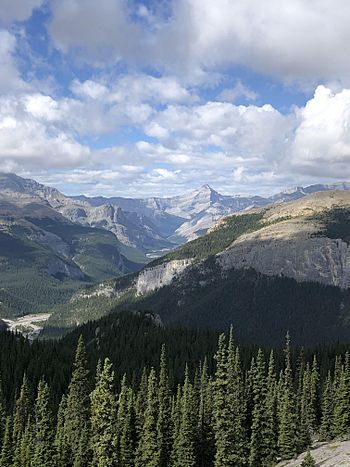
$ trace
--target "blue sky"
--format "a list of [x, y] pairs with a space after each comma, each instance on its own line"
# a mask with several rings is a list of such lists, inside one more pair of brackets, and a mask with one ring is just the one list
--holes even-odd
[[269, 194], [290, 186], [350, 179], [350, 63], [348, 59], [350, 4], [344, 0], [290, 0], [287, 4], [274, 0], [243, 0], [169, 0], [163, 1], [87, 0], [0, 0], [0, 170], [35, 178], [70, 194], [144, 196], [177, 194], [208, 183], [220, 192], [230, 194]]

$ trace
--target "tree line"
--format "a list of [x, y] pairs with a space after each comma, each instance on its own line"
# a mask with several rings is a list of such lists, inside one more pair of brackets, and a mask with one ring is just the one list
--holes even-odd
[[[319, 370], [316, 356], [310, 361], [301, 354], [296, 365], [292, 365], [290, 343], [287, 335], [283, 367], [277, 372], [274, 351], [267, 357], [261, 349], [255, 353], [248, 368], [244, 370], [241, 363], [241, 350], [236, 344], [231, 330], [230, 336], [220, 335], [215, 356], [215, 370], [211, 373], [205, 358], [192, 375], [186, 366], [183, 380], [174, 391], [171, 386], [165, 346], [162, 347], [159, 369], [145, 367], [137, 387], [128, 380], [126, 375], [117, 383], [112, 363], [108, 358], [98, 362], [94, 384], [92, 386], [83, 337], [79, 339], [69, 386], [60, 403], [58, 411], [54, 409], [49, 385], [41, 378], [33, 396], [33, 390], [25, 375], [12, 409], [7, 408], [4, 398], [0, 395], [0, 467], [245, 467], [266, 467], [274, 465], [278, 460], [292, 458], [309, 447], [314, 439], [326, 440], [347, 435], [350, 431], [350, 354], [346, 353], [336, 358], [333, 370], [323, 377]], [[302, 465], [315, 465], [310, 452]]]

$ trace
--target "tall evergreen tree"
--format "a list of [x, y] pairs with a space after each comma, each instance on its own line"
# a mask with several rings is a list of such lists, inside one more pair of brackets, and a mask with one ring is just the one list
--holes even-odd
[[158, 463], [159, 467], [167, 467], [169, 462], [172, 441], [171, 438], [171, 403], [169, 383], [165, 345], [162, 346], [160, 361], [160, 369], [158, 391], [158, 413], [157, 428], [158, 450]]
[[245, 413], [245, 409], [239, 354], [238, 349], [235, 349], [233, 342], [232, 330], [228, 348], [227, 348], [224, 335], [219, 336], [218, 350], [215, 357], [217, 365], [214, 384], [214, 429], [216, 445], [215, 467], [239, 467], [245, 465], [246, 453], [246, 445], [244, 421]]
[[199, 405], [198, 428], [197, 456], [198, 466], [201, 467], [206, 467], [213, 464], [215, 453], [215, 441], [213, 429], [213, 398], [212, 385], [208, 373], [208, 368], [207, 359], [205, 359], [201, 371], [200, 394]]
[[296, 454], [297, 448], [296, 420], [295, 407], [295, 401], [292, 376], [290, 348], [290, 340], [289, 335], [287, 333], [285, 353], [285, 366], [281, 388], [281, 392], [279, 395], [279, 427], [278, 446], [279, 454], [282, 458], [287, 459], [291, 458]]
[[19, 396], [16, 402], [14, 415], [13, 426], [13, 442], [16, 448], [17, 442], [20, 442], [21, 436], [24, 432], [27, 425], [28, 421], [32, 414], [32, 405], [31, 396], [29, 388], [28, 381], [26, 374], [24, 374]]
[[158, 467], [158, 449], [157, 430], [158, 408], [157, 380], [154, 368], [152, 368], [148, 378], [147, 406], [144, 415], [144, 420], [139, 443], [136, 454], [135, 467]]
[[334, 401], [334, 397], [332, 381], [330, 372], [329, 370], [327, 377], [324, 387], [322, 398], [322, 413], [320, 431], [320, 438], [325, 441], [331, 440], [333, 436], [333, 419]]
[[337, 402], [334, 407], [334, 434], [337, 436], [341, 436], [345, 435], [349, 432], [350, 428], [350, 358], [349, 353], [346, 353], [345, 360], [344, 364], [341, 370], [339, 381], [335, 395]]
[[67, 412], [67, 399], [66, 395], [63, 395], [59, 407], [57, 417], [56, 431], [54, 444], [55, 448], [55, 460], [57, 467], [65, 467], [69, 465], [70, 452], [69, 450], [67, 437], [65, 427], [65, 420]]
[[90, 412], [89, 383], [86, 356], [83, 338], [79, 337], [75, 358], [73, 371], [68, 390], [67, 403], [64, 429], [67, 446], [69, 463], [72, 465], [74, 462], [76, 453], [78, 452], [82, 432], [86, 427], [89, 422]]
[[116, 407], [116, 401], [114, 391], [114, 373], [112, 369], [112, 363], [106, 358], [102, 370], [97, 372], [95, 388], [91, 395], [91, 443], [93, 455], [93, 465], [97, 467], [111, 467], [117, 465], [117, 454], [115, 445]]
[[12, 421], [9, 415], [6, 419], [5, 430], [3, 442], [1, 451], [0, 462], [0, 467], [12, 467], [13, 455], [14, 452], [13, 433]]
[[123, 424], [120, 432], [119, 451], [119, 463], [121, 467], [133, 467], [134, 463], [136, 443], [136, 420], [134, 396], [133, 390], [131, 388], [127, 388], [126, 403], [126, 407]]
[[251, 467], [260, 467], [270, 463], [271, 459], [271, 438], [270, 427], [271, 422], [270, 418], [272, 415], [269, 411], [274, 409], [270, 404], [274, 403], [267, 398], [269, 397], [273, 397], [272, 393], [268, 394], [265, 363], [263, 352], [259, 349], [255, 364], [252, 372], [253, 378], [252, 384], [253, 396], [252, 424], [251, 427], [250, 452], [249, 458]]
[[35, 406], [35, 428], [34, 451], [32, 465], [32, 467], [55, 467], [54, 435], [53, 414], [51, 408], [49, 387], [42, 379], [38, 386], [38, 393]]
[[190, 382], [189, 378], [188, 367], [186, 366], [184, 386], [182, 391], [181, 410], [179, 430], [178, 435], [174, 457], [174, 467], [194, 467], [196, 464], [195, 447], [196, 417], [195, 408], [193, 403], [194, 391], [193, 386]]

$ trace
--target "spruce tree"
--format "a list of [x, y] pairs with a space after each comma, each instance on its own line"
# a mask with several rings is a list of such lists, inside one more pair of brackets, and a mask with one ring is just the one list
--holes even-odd
[[310, 450], [308, 450], [306, 455], [304, 459], [301, 464], [301, 467], [315, 467], [316, 465], [316, 463], [310, 452]]
[[158, 467], [158, 449], [157, 430], [158, 408], [157, 380], [154, 368], [152, 368], [149, 375], [148, 380], [147, 406], [144, 415], [144, 421], [136, 454], [135, 465], [137, 467]]
[[75, 456], [73, 467], [91, 467], [92, 458], [91, 445], [90, 447], [91, 435], [90, 430], [87, 424], [83, 429], [81, 433], [81, 438], [80, 438], [78, 450]]
[[54, 435], [53, 416], [50, 404], [50, 393], [48, 385], [42, 379], [38, 386], [38, 393], [35, 406], [35, 428], [34, 451], [32, 467], [55, 467]]
[[158, 418], [157, 422], [158, 458], [158, 463], [159, 467], [167, 467], [169, 462], [172, 441], [171, 438], [171, 403], [167, 364], [165, 345], [162, 346], [160, 361], [160, 369], [158, 391]]
[[193, 467], [196, 465], [195, 446], [196, 422], [196, 417], [195, 408], [193, 403], [194, 397], [194, 391], [193, 386], [190, 382], [189, 377], [188, 368], [186, 365], [184, 386], [182, 391], [181, 410], [179, 430], [176, 442], [176, 448], [173, 459], [174, 463], [174, 467]]
[[274, 354], [272, 350], [269, 359], [267, 383], [267, 394], [265, 404], [264, 403], [266, 414], [265, 418], [266, 422], [263, 432], [264, 441], [266, 448], [266, 455], [263, 462], [263, 466], [271, 466], [275, 462], [277, 455], [277, 438], [278, 434], [277, 413], [277, 387]]
[[124, 418], [124, 422], [120, 433], [119, 450], [119, 463], [121, 467], [133, 467], [134, 465], [135, 452], [136, 442], [136, 419], [134, 397], [133, 390], [130, 388], [127, 389], [126, 405], [126, 409]]
[[5, 430], [1, 453], [0, 462], [0, 467], [12, 467], [13, 455], [14, 452], [13, 433], [12, 421], [9, 415], [6, 419]]
[[207, 467], [208, 465], [212, 465], [215, 454], [215, 442], [213, 428], [213, 394], [211, 381], [208, 374], [208, 368], [207, 359], [205, 358], [203, 366], [201, 370], [200, 393], [199, 407], [198, 426], [197, 458], [199, 467]]
[[17, 442], [20, 442], [21, 436], [24, 432], [27, 425], [28, 421], [32, 414], [32, 407], [31, 396], [29, 388], [28, 381], [26, 374], [24, 374], [20, 391], [20, 394], [16, 402], [15, 407], [14, 417], [13, 424], [13, 442], [16, 449]]
[[13, 467], [32, 467], [33, 453], [34, 446], [33, 437], [33, 428], [31, 419], [29, 418], [26, 428], [24, 432], [21, 437], [21, 443], [20, 441], [19, 451], [15, 452], [16, 459], [14, 460]]
[[287, 333], [285, 353], [285, 367], [282, 382], [280, 387], [281, 391], [279, 395], [279, 426], [278, 447], [279, 455], [284, 459], [292, 458], [296, 454], [297, 448], [296, 418], [295, 409], [295, 401], [292, 376], [290, 349], [290, 339]]
[[55, 460], [57, 467], [65, 467], [69, 464], [70, 452], [68, 446], [68, 444], [65, 427], [65, 419], [67, 411], [67, 399], [66, 395], [63, 395], [59, 407], [57, 417], [56, 430], [54, 446], [55, 446]]
[[268, 394], [268, 390], [266, 376], [265, 362], [263, 352], [259, 349], [255, 364], [252, 373], [253, 408], [252, 413], [250, 448], [250, 466], [255, 467], [260, 467], [270, 463], [271, 457], [271, 438], [273, 434], [269, 432], [271, 420], [271, 415], [270, 410], [273, 410], [273, 401], [268, 400], [268, 397], [272, 397], [272, 394]]
[[114, 392], [114, 373], [112, 369], [112, 363], [106, 358], [102, 370], [97, 373], [95, 388], [91, 394], [91, 444], [93, 455], [93, 465], [97, 467], [108, 467], [116, 465], [117, 461], [117, 452], [114, 444], [115, 440], [116, 410], [116, 400]]
[[234, 348], [232, 333], [231, 331], [229, 346], [227, 349], [224, 335], [219, 336], [218, 350], [216, 354], [216, 360], [217, 366], [214, 383], [214, 429], [216, 446], [215, 463], [215, 467], [239, 467], [245, 464], [246, 455], [245, 422], [245, 410], [244, 391], [240, 365], [239, 350]]
[[340, 374], [339, 378], [339, 382], [336, 388], [335, 397], [336, 403], [334, 407], [334, 436], [344, 436], [349, 432], [350, 428], [350, 372], [349, 353], [346, 353], [345, 361]]
[[332, 383], [330, 371], [329, 370], [327, 377], [324, 387], [322, 398], [322, 411], [320, 431], [320, 438], [324, 441], [328, 441], [332, 439], [333, 435], [333, 421], [334, 399], [333, 388]]
[[70, 464], [74, 464], [75, 456], [79, 449], [79, 445], [82, 433], [89, 421], [90, 411], [90, 406], [89, 389], [87, 364], [83, 338], [79, 337], [75, 358], [74, 367], [68, 390], [67, 405], [66, 409], [64, 430], [65, 434], [65, 438], [67, 445], [67, 453]]

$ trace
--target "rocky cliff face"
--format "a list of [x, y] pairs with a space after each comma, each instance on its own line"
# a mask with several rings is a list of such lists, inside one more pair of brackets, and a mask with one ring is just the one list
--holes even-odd
[[193, 261], [184, 259], [186, 260], [176, 260], [159, 264], [159, 265], [149, 268], [145, 268], [139, 273], [135, 284], [136, 288], [136, 295], [142, 295], [151, 292], [171, 283], [175, 277], [179, 275], [191, 265]]

